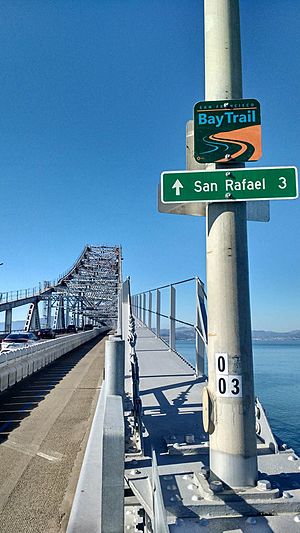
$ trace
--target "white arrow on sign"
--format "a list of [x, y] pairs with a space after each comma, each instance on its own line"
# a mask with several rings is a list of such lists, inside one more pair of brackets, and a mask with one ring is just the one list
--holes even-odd
[[180, 196], [180, 192], [182, 192], [179, 190], [183, 188], [183, 186], [179, 180], [178, 178], [173, 185], [172, 188], [172, 189], [176, 189], [176, 196]]

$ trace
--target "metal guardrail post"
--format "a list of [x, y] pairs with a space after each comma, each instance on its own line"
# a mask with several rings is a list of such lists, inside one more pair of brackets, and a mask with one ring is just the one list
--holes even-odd
[[139, 300], [140, 304], [139, 302], [140, 307], [139, 316], [140, 321], [142, 321], [142, 317], [143, 311], [142, 312], [143, 302], [143, 298], [141, 292], [139, 296]]
[[106, 395], [115, 395], [124, 396], [124, 374], [125, 352], [125, 341], [116, 337], [111, 340], [107, 340], [105, 343], [105, 389]]
[[[203, 287], [198, 277], [195, 278], [196, 284], [196, 375], [197, 377], [204, 374], [204, 365], [205, 351], [207, 342], [206, 333], [206, 314], [204, 300], [204, 292]], [[202, 339], [200, 333], [200, 331], [202, 335]]]
[[175, 340], [176, 324], [175, 320], [176, 318], [176, 290], [175, 288], [172, 284], [170, 287], [170, 312], [169, 321], [170, 319], [169, 326], [169, 345], [171, 349], [171, 350], [175, 350], [175, 346], [176, 344]]
[[148, 307], [148, 327], [151, 331], [152, 327], [152, 293], [153, 292], [149, 291], [148, 296], [148, 300], [149, 304]]
[[161, 302], [161, 293], [159, 289], [156, 289], [156, 333], [157, 337], [160, 337], [161, 332], [160, 329], [160, 320]]
[[143, 318], [142, 320], [145, 325], [146, 323], [146, 293], [143, 293]]
[[137, 295], [135, 296], [134, 297], [134, 305], [135, 313], [134, 311], [136, 318], [138, 315], [138, 299]]

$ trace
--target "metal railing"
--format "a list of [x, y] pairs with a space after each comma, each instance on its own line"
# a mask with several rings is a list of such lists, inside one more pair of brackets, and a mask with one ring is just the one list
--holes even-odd
[[48, 288], [56, 286], [56, 281], [48, 282], [48, 281], [44, 284], [40, 283], [38, 287], [16, 290], [17, 291], [0, 292], [0, 304], [7, 303], [20, 300], [29, 298], [43, 294]]
[[[158, 287], [132, 296], [132, 306], [135, 316], [142, 322], [167, 344], [171, 350], [176, 351], [176, 325], [178, 324], [193, 328], [195, 333], [195, 357], [196, 361], [195, 365], [196, 375], [199, 376], [204, 374], [204, 361], [207, 348], [207, 332], [206, 297], [203, 283], [199, 277], [193, 277], [170, 284]], [[195, 285], [195, 323], [179, 319], [177, 312], [176, 292], [177, 286], [193, 282]], [[161, 296], [164, 289], [169, 290], [169, 304], [167, 313], [162, 313], [162, 300]], [[162, 335], [162, 329], [161, 327], [162, 319], [168, 320], [168, 335]], [[152, 319], [155, 318], [155, 326]]]

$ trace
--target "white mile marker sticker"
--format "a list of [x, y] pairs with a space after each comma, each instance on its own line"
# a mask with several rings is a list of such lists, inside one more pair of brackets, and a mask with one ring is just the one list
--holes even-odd
[[215, 353], [216, 379], [216, 392], [217, 396], [230, 397], [242, 397], [242, 375], [229, 374], [228, 365], [228, 354], [223, 352]]

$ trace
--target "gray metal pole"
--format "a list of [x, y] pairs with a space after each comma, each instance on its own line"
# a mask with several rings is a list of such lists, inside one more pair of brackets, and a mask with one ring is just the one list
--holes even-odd
[[[208, 301], [208, 371], [209, 377], [208, 388], [210, 408], [208, 413], [210, 437], [210, 468], [212, 473], [231, 487], [255, 486], [257, 478], [257, 458], [255, 424], [255, 411], [249, 288], [246, 211], [246, 202], [238, 203], [212, 203], [207, 206], [207, 279]], [[205, 48], [206, 100], [242, 99], [242, 86], [239, 13], [238, 0], [205, 0]]]
[[[205, 338], [205, 331], [204, 326], [201, 309], [201, 299], [204, 300], [203, 288], [202, 287], [199, 278], [195, 278], [196, 294], [196, 325], [198, 329], [202, 334]], [[204, 365], [205, 349], [205, 345], [203, 340], [198, 332], [196, 330], [196, 376], [198, 377], [204, 374]]]
[[139, 318], [142, 322], [142, 294], [139, 294]]
[[146, 324], [146, 293], [143, 293], [143, 316], [142, 320], [143, 324], [147, 325]]
[[124, 375], [125, 353], [125, 341], [117, 338], [110, 340], [105, 341], [105, 395], [117, 395], [124, 396]]
[[175, 287], [171, 285], [170, 288], [170, 306], [169, 327], [169, 345], [172, 351], [176, 349], [176, 338], [175, 340], [176, 332], [176, 324], [175, 320], [176, 316], [176, 291]]
[[159, 289], [156, 289], [156, 336], [159, 337], [160, 337], [161, 332], [160, 329], [160, 321], [161, 303], [161, 294]]
[[148, 327], [151, 331], [152, 327], [152, 295], [151, 291], [149, 291], [148, 296], [148, 301], [149, 305], [148, 306]]

